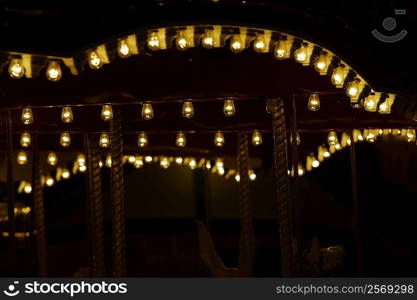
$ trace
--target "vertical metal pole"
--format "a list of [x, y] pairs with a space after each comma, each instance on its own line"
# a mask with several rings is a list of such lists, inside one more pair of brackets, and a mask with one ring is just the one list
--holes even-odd
[[239, 254], [239, 273], [243, 276], [249, 276], [252, 274], [253, 262], [253, 257], [255, 253], [255, 241], [253, 223], [252, 206], [249, 195], [250, 188], [250, 184], [248, 172], [249, 168], [249, 162], [248, 141], [246, 133], [238, 132], [238, 153], [237, 158], [238, 172], [240, 176], [239, 186], [238, 184], [239, 192], [239, 202], [240, 208], [241, 228]]
[[122, 155], [123, 147], [122, 138], [121, 113], [119, 109], [114, 109], [114, 115], [110, 124], [111, 140], [110, 148], [112, 161], [111, 174], [111, 188], [112, 210], [112, 226], [113, 274], [114, 277], [124, 277], [126, 273], [125, 235], [125, 213], [124, 190], [123, 174]]
[[7, 166], [7, 201], [8, 213], [9, 249], [9, 255], [8, 260], [10, 268], [9, 272], [11, 276], [16, 275], [17, 260], [16, 259], [16, 239], [15, 235], [16, 231], [15, 215], [14, 211], [15, 207], [15, 190], [13, 170], [13, 142], [12, 121], [11, 112], [12, 111], [8, 110], [5, 112], [6, 128]]
[[274, 147], [277, 199], [277, 205], [279, 222], [281, 255], [282, 274], [284, 277], [288, 277], [292, 276], [293, 270], [293, 265], [292, 240], [290, 226], [291, 228], [289, 208], [289, 196], [288, 167], [287, 144], [285, 122], [284, 100], [281, 98], [267, 99], [267, 112], [272, 115]]
[[99, 151], [90, 134], [84, 134], [84, 144], [87, 161], [87, 203], [89, 235], [90, 274], [94, 277], [103, 277], [105, 274], [104, 249], [104, 217], [102, 191], [101, 176], [101, 170], [99, 164], [100, 159], [99, 156]]
[[356, 247], [356, 263], [357, 273], [358, 277], [363, 277], [363, 263], [362, 240], [361, 230], [360, 213], [359, 200], [358, 196], [357, 179], [357, 173], [356, 150], [356, 146], [354, 140], [353, 134], [353, 130], [351, 130], [350, 133], [351, 144], [350, 151], [351, 175], [352, 185], [352, 190], [353, 212], [353, 224], [355, 233]]
[[37, 262], [38, 276], [41, 277], [47, 277], [47, 261], [46, 238], [45, 213], [44, 208], [44, 203], [43, 190], [41, 182], [41, 170], [39, 153], [37, 150], [37, 144], [38, 138], [37, 133], [38, 132], [34, 131], [32, 141], [32, 173], [33, 195], [34, 221], [35, 225], [36, 241]]

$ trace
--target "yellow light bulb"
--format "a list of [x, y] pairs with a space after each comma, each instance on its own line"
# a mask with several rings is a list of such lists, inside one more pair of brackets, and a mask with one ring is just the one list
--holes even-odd
[[214, 46], [213, 30], [206, 30], [202, 37], [202, 44], [204, 48], [209, 49], [213, 48]]
[[314, 168], [318, 168], [320, 165], [320, 163], [315, 156], [312, 156], [312, 167]]
[[316, 93], [311, 93], [308, 100], [308, 109], [311, 111], [318, 111], [320, 108], [320, 104], [319, 93], [315, 92]]
[[58, 163], [58, 159], [56, 154], [53, 152], [49, 152], [48, 156], [47, 157], [47, 163], [52, 166], [54, 166]]
[[145, 132], [140, 132], [138, 136], [138, 140], [137, 141], [138, 147], [144, 147], [148, 145], [148, 140], [147, 136]]
[[329, 145], [334, 145], [338, 144], [338, 139], [337, 135], [335, 131], [330, 131], [328, 135], [328, 136], [327, 140]]
[[205, 166], [207, 170], [208, 168], [208, 170], [211, 169], [211, 162], [208, 160], [207, 159]]
[[155, 51], [160, 49], [160, 42], [159, 37], [157, 32], [151, 32], [148, 36], [148, 38], [147, 45], [150, 50]]
[[274, 48], [274, 56], [275, 58], [280, 60], [285, 59], [290, 57], [289, 44], [287, 40], [281, 39], [277, 41]]
[[110, 139], [108, 134], [107, 133], [103, 133], [100, 135], [99, 142], [99, 146], [102, 148], [108, 148], [110, 145]]
[[219, 158], [220, 159], [216, 159], [215, 164], [215, 165], [218, 169], [223, 168], [224, 168], [224, 164], [223, 160]]
[[335, 68], [333, 72], [331, 77], [331, 81], [333, 85], [338, 88], [342, 88], [343, 87], [346, 75], [345, 68], [343, 65], [339, 65], [339, 66]]
[[112, 105], [110, 104], [104, 104], [102, 107], [101, 116], [102, 120], [107, 121], [109, 121], [113, 119], [113, 114]]
[[107, 155], [105, 161], [105, 166], [109, 168], [113, 167], [112, 166], [112, 159], [111, 155]]
[[178, 132], [176, 138], [176, 146], [181, 147], [185, 147], [186, 145], [186, 138], [184, 133], [182, 132]]
[[24, 187], [24, 191], [26, 194], [30, 194], [32, 192], [32, 188], [31, 184], [27, 182]]
[[72, 110], [70, 106], [64, 106], [62, 109], [61, 116], [62, 122], [67, 123], [71, 123], [73, 120], [73, 114]]
[[305, 170], [302, 164], [300, 162], [298, 165], [298, 176], [303, 176], [305, 172]]
[[183, 158], [181, 157], [176, 157], [175, 160], [176, 164], [177, 164], [181, 165], [183, 162]]
[[195, 158], [190, 158], [189, 163], [188, 161], [188, 166], [191, 167], [189, 168], [193, 170], [194, 169], [197, 167], [197, 162]]
[[136, 157], [134, 156], [129, 156], [127, 160], [130, 164], [134, 164], [136, 160]]
[[28, 125], [33, 123], [33, 116], [32, 109], [28, 107], [23, 108], [23, 109], [21, 117], [23, 124]]
[[17, 163], [20, 165], [24, 165], [28, 162], [28, 158], [26, 152], [24, 151], [20, 151], [17, 156]]
[[253, 47], [256, 52], [260, 53], [264, 53], [267, 49], [267, 43], [264, 35], [262, 34], [257, 34], [255, 38], [253, 43]]
[[230, 48], [233, 53], [239, 53], [243, 51], [244, 49], [244, 45], [241, 37], [240, 34], [236, 34], [232, 36], [230, 43]]
[[18, 79], [23, 77], [25, 73], [25, 70], [21, 61], [21, 59], [15, 58], [16, 59], [12, 59], [9, 66], [9, 75], [13, 78]]
[[253, 171], [255, 170], [250, 169], [248, 172], [249, 178], [251, 181], [255, 181], [257, 176], [255, 172]]
[[145, 162], [149, 163], [153, 161], [153, 160], [152, 156], [146, 156], [145, 158]]
[[69, 147], [71, 143], [71, 138], [69, 132], [63, 132], [62, 134], [61, 132], [60, 139], [60, 145], [63, 147]]
[[146, 120], [149, 120], [153, 118], [154, 117], [154, 113], [153, 108], [151, 103], [144, 103], [142, 106], [142, 118]]
[[225, 140], [223, 133], [221, 131], [217, 131], [214, 138], [214, 142], [215, 146], [220, 147], [224, 146]]
[[365, 98], [364, 102], [364, 106], [365, 110], [369, 111], [370, 112], [375, 112], [377, 109], [377, 104], [378, 104], [376, 96], [374, 93], [372, 93], [367, 97]]
[[185, 118], [193, 118], [195, 113], [194, 110], [193, 104], [191, 100], [187, 100], [183, 102], [182, 111], [182, 116]]
[[29, 147], [30, 147], [31, 143], [31, 136], [29, 132], [25, 132], [21, 134], [20, 142], [21, 146], [26, 148]]
[[355, 97], [359, 96], [359, 84], [360, 80], [358, 79], [354, 79], [353, 81], [348, 84], [346, 92], [349, 97], [352, 98], [357, 98]]
[[160, 162], [160, 166], [165, 169], [169, 167], [170, 165], [169, 159], [166, 157], [161, 157]]
[[255, 146], [261, 145], [262, 143], [262, 136], [260, 132], [256, 130], [255, 130], [252, 135], [252, 144]]
[[218, 168], [217, 171], [218, 175], [223, 176], [225, 173], [225, 169], [223, 168]]
[[181, 51], [185, 51], [185, 50], [189, 49], [189, 44], [185, 36], [185, 33], [183, 31], [179, 31], [177, 34], [176, 39], [176, 45], [177, 49]]
[[87, 166], [86, 165], [83, 165], [79, 166], [79, 171], [82, 173], [86, 171], [87, 170]]
[[118, 46], [118, 53], [121, 58], [127, 58], [131, 56], [131, 52], [126, 40], [124, 39], [120, 40], [119, 39]]
[[46, 71], [46, 75], [47, 79], [54, 82], [59, 81], [62, 77], [62, 71], [60, 65], [58, 61], [50, 61], [48, 65]]
[[316, 71], [320, 73], [320, 75], [326, 75], [328, 67], [328, 57], [326, 53], [322, 53], [316, 60], [314, 64], [314, 67]]
[[90, 51], [88, 55], [88, 61], [90, 68], [95, 69], [99, 69], [103, 66], [103, 62], [101, 58], [99, 56], [97, 52], [93, 50], [94, 51]]
[[234, 103], [235, 102], [231, 99], [227, 99], [226, 101], [225, 99], [223, 110], [225, 116], [231, 116], [235, 115], [236, 111]]
[[377, 137], [374, 130], [368, 130], [366, 137], [366, 141], [370, 143], [374, 143], [375, 142]]
[[85, 165], [86, 163], [86, 158], [84, 154], [78, 154], [77, 159], [76, 158], [78, 165]]
[[134, 164], [135, 169], [136, 168], [140, 168], [143, 167], [144, 163], [142, 157], [136, 157]]
[[302, 44], [294, 53], [295, 60], [300, 63], [304, 63], [306, 61], [307, 57], [307, 50], [304, 44]]
[[236, 177], [234, 177], [236, 182], [240, 182], [240, 178], [241, 180], [240, 176], [241, 175], [237, 173], [235, 176]]
[[70, 178], [70, 173], [68, 169], [64, 168], [62, 171], [62, 175], [61, 175], [63, 179], [67, 179]]
[[52, 177], [48, 175], [46, 178], [46, 181], [45, 182], [48, 187], [49, 187], [53, 186], [54, 182], [55, 182], [53, 178]]
[[407, 137], [407, 141], [410, 142], [414, 142], [416, 139], [416, 133], [414, 129], [407, 129], [406, 135]]

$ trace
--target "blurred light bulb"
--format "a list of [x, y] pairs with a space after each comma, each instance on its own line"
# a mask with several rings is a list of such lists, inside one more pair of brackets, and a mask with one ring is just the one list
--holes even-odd
[[25, 132], [21, 134], [20, 142], [21, 146], [25, 148], [30, 147], [31, 143], [31, 136], [29, 132]]
[[28, 162], [28, 158], [26, 152], [24, 151], [20, 151], [19, 153], [18, 151], [17, 159], [17, 163], [20, 165], [24, 165]]
[[219, 132], [216, 132], [215, 136], [214, 141], [215, 146], [220, 147], [224, 146], [225, 140], [223, 133], [221, 131], [217, 131]]
[[304, 63], [306, 61], [307, 57], [307, 50], [305, 44], [303, 43], [294, 53], [295, 60], [300, 63]]
[[240, 178], [241, 180], [240, 176], [241, 175], [237, 173], [235, 176], [236, 177], [234, 177], [236, 182], [240, 182]]
[[61, 117], [62, 121], [65, 123], [71, 123], [73, 120], [73, 114], [72, 110], [70, 106], [65, 106], [62, 108]]
[[63, 147], [69, 147], [71, 142], [71, 138], [69, 132], [63, 132], [62, 134], [61, 132], [60, 139], [60, 145]]
[[21, 78], [24, 76], [25, 72], [21, 59], [15, 58], [16, 59], [12, 59], [9, 66], [9, 73], [10, 77], [17, 79]]
[[219, 158], [220, 159], [216, 159], [215, 164], [215, 165], [218, 169], [223, 168], [224, 168], [224, 164], [223, 160]]
[[356, 98], [359, 94], [359, 84], [360, 80], [358, 79], [354, 79], [353, 81], [348, 84], [347, 89], [346, 91], [348, 96], [351, 98]]
[[102, 148], [108, 148], [110, 145], [110, 139], [108, 134], [107, 133], [103, 133], [100, 135], [99, 142], [99, 146]]
[[105, 161], [105, 166], [109, 168], [113, 167], [112, 166], [112, 159], [111, 155], [107, 155]]
[[184, 31], [179, 31], [178, 33], [177, 31], [176, 41], [176, 45], [177, 49], [181, 51], [185, 51], [185, 50], [189, 49], [189, 44], [186, 38]]
[[254, 170], [250, 169], [248, 172], [249, 178], [251, 181], [255, 181], [257, 176], [256, 177], [256, 172], [255, 174]]
[[207, 170], [208, 168], [208, 170], [211, 169], [211, 162], [208, 160], [207, 159], [205, 166]]
[[30, 194], [32, 192], [32, 188], [31, 184], [27, 182], [24, 187], [24, 191], [26, 194]]
[[148, 35], [148, 39], [147, 44], [149, 49], [155, 51], [160, 49], [160, 44], [159, 37], [157, 32], [152, 32]]
[[138, 142], [137, 140], [138, 146], [139, 147], [144, 147], [148, 145], [148, 140], [147, 136], [145, 132], [140, 132], [138, 136]]
[[303, 176], [305, 172], [305, 170], [302, 164], [300, 162], [298, 165], [298, 176]]
[[286, 40], [281, 39], [276, 42], [274, 50], [274, 54], [275, 58], [280, 60], [284, 59], [289, 58], [290, 55], [288, 47], [288, 41]]
[[343, 87], [346, 75], [345, 74], [345, 68], [343, 65], [339, 65], [339, 66], [335, 68], [333, 72], [331, 77], [331, 81], [333, 85], [338, 88], [342, 88]]
[[28, 107], [23, 108], [23, 109], [21, 117], [23, 124], [28, 125], [33, 123], [33, 116], [32, 109]]
[[311, 111], [318, 111], [320, 108], [320, 104], [319, 93], [315, 92], [316, 93], [311, 93], [308, 100], [308, 109]]
[[86, 165], [83, 165], [79, 166], [79, 171], [82, 173], [86, 171], [87, 170], [87, 166]]
[[128, 161], [130, 164], [134, 164], [136, 160], [136, 157], [134, 156], [130, 156], [128, 157]]
[[153, 108], [151, 103], [146, 103], [142, 104], [142, 113], [141, 111], [142, 117], [143, 119], [148, 120], [152, 119], [154, 117], [154, 113]]
[[328, 135], [328, 136], [327, 140], [329, 145], [334, 145], [338, 144], [338, 139], [337, 135], [335, 131], [330, 131]]
[[103, 62], [96, 51], [90, 51], [88, 56], [88, 60], [89, 66], [93, 69], [99, 69], [103, 66]]
[[176, 157], [175, 160], [176, 164], [177, 164], [181, 165], [183, 162], [183, 158], [181, 157]]
[[68, 169], [64, 168], [62, 171], [62, 175], [61, 175], [63, 179], [67, 179], [70, 178], [70, 173]]
[[214, 47], [214, 43], [213, 30], [206, 30], [202, 37], [202, 44], [204, 48], [209, 49], [213, 48]]
[[235, 108], [234, 101], [231, 99], [226, 99], [224, 103], [223, 111], [225, 116], [231, 116], [235, 115], [236, 110]]
[[[301, 144], [301, 140], [299, 132], [296, 132], [296, 141], [297, 145], [300, 145]], [[290, 139], [290, 143], [292, 146], [293, 140], [293, 136], [291, 132]]]
[[152, 156], [146, 156], [145, 158], [145, 162], [149, 163], [153, 161], [153, 160]]
[[102, 107], [101, 116], [102, 120], [107, 121], [109, 121], [113, 119], [113, 114], [112, 105], [110, 104], [104, 104]]
[[241, 38], [240, 34], [236, 34], [231, 37], [230, 46], [230, 48], [233, 53], [239, 53], [243, 51], [244, 49], [244, 45]]
[[312, 167], [315, 168], [319, 167], [320, 165], [320, 163], [314, 155], [312, 158]]
[[136, 168], [140, 168], [143, 167], [144, 163], [142, 157], [137, 157], [134, 163], [134, 167]]
[[49, 175], [46, 177], [46, 181], [45, 182], [48, 187], [49, 187], [53, 186], [54, 182], [54, 179], [50, 176]]
[[193, 104], [191, 100], [185, 100], [183, 103], [182, 110], [182, 114], [184, 118], [193, 118], [195, 113], [194, 110]]
[[176, 138], [176, 146], [181, 147], [185, 147], [186, 145], [186, 138], [184, 133], [182, 132], [178, 132]]
[[261, 53], [265, 52], [267, 49], [267, 43], [264, 35], [262, 34], [257, 34], [255, 38], [253, 43], [253, 47], [256, 52]]
[[407, 137], [407, 141], [410, 142], [414, 142], [416, 139], [416, 133], [414, 129], [407, 129], [406, 135]]
[[131, 52], [126, 40], [124, 39], [120, 40], [119, 39], [118, 46], [118, 53], [121, 58], [127, 58], [131, 56]]
[[371, 93], [368, 97], [365, 98], [364, 102], [364, 106], [365, 110], [369, 111], [370, 112], [375, 112], [377, 109], [377, 104], [378, 104], [375, 93]]
[[58, 61], [50, 61], [48, 65], [46, 71], [46, 75], [47, 79], [54, 82], [59, 81], [62, 77], [62, 71], [60, 65]]
[[321, 74], [319, 75], [324, 75], [327, 73], [328, 65], [328, 57], [326, 53], [322, 53], [316, 60], [314, 66], [315, 70]]
[[218, 175], [223, 176], [225, 173], [225, 169], [223, 168], [218, 168], [217, 171]]
[[85, 165], [86, 163], [86, 158], [84, 154], [78, 154], [77, 159], [76, 158], [78, 165]]
[[255, 130], [252, 135], [252, 144], [255, 146], [261, 145], [262, 143], [262, 136], [260, 132], [256, 130]]
[[47, 163], [52, 166], [55, 166], [57, 164], [58, 160], [57, 155], [53, 152], [49, 152], [47, 158]]
[[374, 143], [376, 141], [376, 137], [377, 137], [374, 131], [372, 130], [368, 130], [366, 137], [366, 141], [370, 143]]
[[165, 169], [169, 167], [170, 165], [170, 163], [167, 157], [161, 157], [160, 162], [160, 166]]
[[189, 164], [189, 166], [192, 170], [196, 168], [197, 166], [197, 162], [195, 158], [191, 158], [189, 161], [188, 166]]

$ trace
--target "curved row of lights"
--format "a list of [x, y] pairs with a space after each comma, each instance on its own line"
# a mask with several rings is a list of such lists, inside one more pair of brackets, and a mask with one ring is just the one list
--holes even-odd
[[[126, 58], [139, 53], [141, 48], [146, 47], [152, 51], [164, 50], [174, 44], [179, 51], [185, 51], [200, 44], [207, 49], [218, 48], [228, 45], [233, 53], [241, 53], [250, 46], [258, 53], [273, 53], [274, 57], [279, 60], [292, 58], [304, 66], [312, 66], [321, 75], [328, 75], [333, 85], [337, 88], [344, 88], [354, 107], [359, 107], [363, 105], [366, 110], [373, 112], [377, 111], [382, 114], [389, 114], [395, 99], [395, 94], [383, 93], [373, 90], [365, 80], [344, 62], [330, 51], [308, 41], [300, 39], [294, 36], [273, 31], [253, 28], [213, 25], [193, 26], [162, 28], [150, 30], [143, 34], [146, 38], [140, 35], [133, 34], [118, 40], [117, 51], [119, 57]], [[46, 78], [54, 82], [60, 80], [62, 76], [61, 62], [67, 65], [73, 74], [78, 74], [73, 58], [55, 58], [48, 59], [46, 70]], [[91, 49], [86, 52], [88, 64], [91, 69], [99, 69], [105, 64], [110, 63], [107, 46], [103, 44]], [[14, 54], [10, 56], [9, 73], [12, 78], [22, 78], [26, 73], [25, 67], [30, 67], [30, 54]], [[138, 41], [145, 40], [143, 44]]]

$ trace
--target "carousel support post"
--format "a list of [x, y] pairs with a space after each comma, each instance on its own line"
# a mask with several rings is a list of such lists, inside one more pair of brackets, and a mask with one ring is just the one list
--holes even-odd
[[250, 182], [248, 173], [249, 169], [249, 162], [248, 141], [247, 134], [239, 131], [238, 136], [238, 154], [237, 156], [238, 172], [240, 176], [239, 186], [238, 184], [239, 194], [240, 210], [241, 226], [239, 262], [240, 276], [249, 276], [252, 274], [253, 264], [253, 257], [255, 253], [255, 241], [253, 224], [252, 207], [249, 195], [250, 189]]
[[7, 202], [8, 212], [9, 252], [8, 260], [10, 268], [10, 275], [15, 275], [16, 271], [17, 264], [16, 253], [16, 236], [15, 238], [16, 228], [15, 215], [14, 211], [15, 207], [15, 190], [13, 170], [13, 141], [12, 122], [11, 111], [7, 110], [5, 113], [6, 129], [6, 143], [7, 151], [6, 155], [7, 159]]
[[33, 132], [32, 147], [32, 172], [33, 194], [34, 222], [35, 226], [36, 238], [37, 266], [38, 272], [38, 276], [43, 277], [47, 277], [47, 262], [46, 239], [45, 214], [44, 207], [44, 203], [43, 190], [41, 180], [41, 172], [39, 152], [37, 150], [37, 135], [36, 131]]
[[362, 243], [362, 239], [360, 219], [360, 215], [357, 181], [357, 171], [356, 150], [356, 146], [354, 142], [353, 131], [352, 129], [350, 132], [350, 138], [351, 142], [350, 151], [351, 175], [352, 185], [353, 214], [353, 224], [355, 232], [356, 248], [356, 265], [357, 273], [358, 277], [363, 277], [363, 260]]
[[105, 276], [104, 249], [104, 218], [102, 193], [101, 176], [101, 170], [99, 164], [100, 159], [99, 155], [99, 151], [90, 134], [84, 134], [84, 144], [87, 161], [87, 203], [90, 251], [90, 274], [94, 277], [101, 277]]
[[112, 212], [112, 244], [113, 266], [113, 277], [122, 277], [126, 276], [126, 265], [125, 242], [125, 210], [124, 193], [123, 170], [122, 160], [123, 146], [122, 138], [121, 113], [119, 109], [114, 109], [114, 116], [110, 124], [111, 140], [110, 148], [112, 161], [111, 174], [111, 190]]
[[291, 229], [289, 207], [289, 192], [288, 168], [287, 145], [285, 119], [284, 102], [283, 98], [267, 99], [267, 112], [271, 114], [272, 118], [273, 128], [274, 150], [276, 179], [277, 199], [278, 216], [279, 220], [280, 238], [281, 256], [282, 274], [284, 277], [288, 277], [292, 276], [293, 270], [293, 261]]

